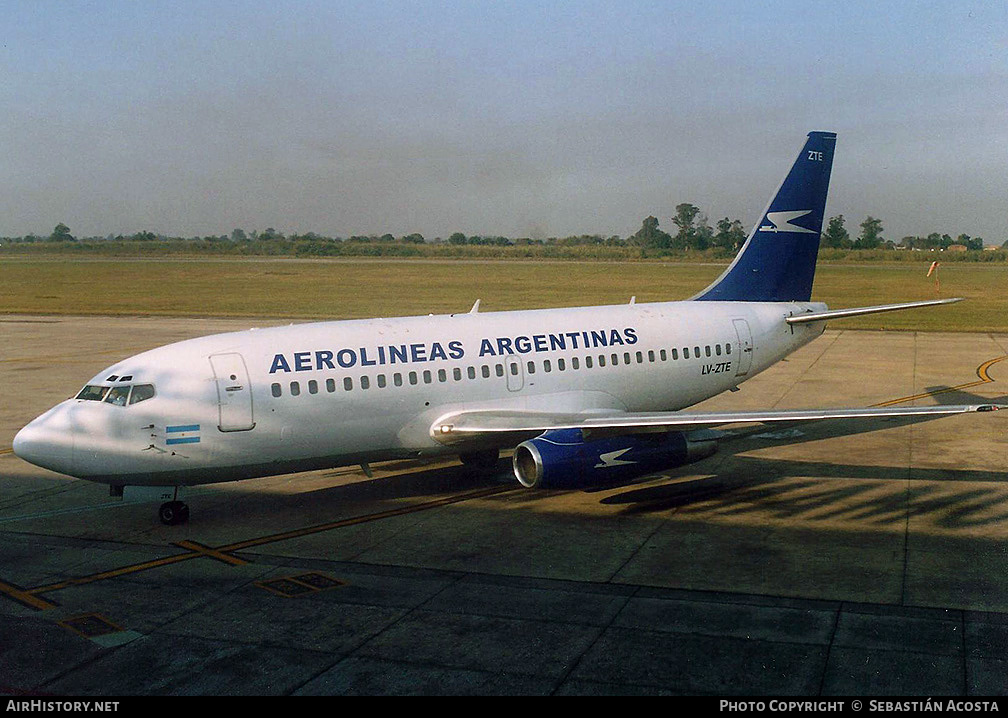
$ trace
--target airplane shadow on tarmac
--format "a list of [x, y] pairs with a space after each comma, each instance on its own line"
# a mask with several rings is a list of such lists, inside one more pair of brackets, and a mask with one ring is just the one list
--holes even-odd
[[[782, 517], [797, 516], [824, 520], [844, 517], [886, 524], [918, 515], [933, 514], [938, 525], [953, 528], [988, 525], [1008, 519], [1008, 495], [1000, 498], [974, 486], [949, 492], [947, 483], [1008, 481], [1008, 472], [942, 468], [938, 469], [914, 468], [908, 478], [906, 466], [878, 466], [836, 462], [782, 460], [743, 456], [754, 449], [796, 444], [921, 424], [944, 417], [921, 416], [878, 419], [850, 419], [788, 424], [782, 433], [780, 425], [748, 427], [723, 440], [718, 453], [699, 462], [658, 474], [672, 482], [656, 484], [656, 473], [626, 483], [579, 490], [583, 493], [607, 493], [598, 503], [620, 509], [622, 514], [655, 513], [699, 504], [726, 516], [767, 511], [768, 505]], [[489, 473], [478, 473], [458, 464], [444, 466], [444, 459], [424, 461], [408, 460], [375, 465], [375, 477], [291, 494], [281, 493], [269, 496], [269, 510], [284, 513], [310, 506], [314, 515], [331, 507], [339, 514], [353, 504], [406, 499], [438, 499], [456, 493], [494, 487], [515, 488], [508, 500], [513, 503], [532, 503], [573, 490], [527, 491], [517, 485], [507, 456]], [[980, 397], [946, 387], [930, 387], [943, 404], [1001, 403], [1008, 398]], [[324, 472], [323, 477], [339, 478], [360, 473], [354, 466]], [[821, 478], [863, 479], [863, 486], [824, 484]], [[677, 482], [678, 475], [711, 472], [709, 477]], [[768, 441], [752, 437], [769, 431], [785, 437]], [[891, 482], [909, 478], [921, 483], [893, 485], [889, 494], [884, 489]], [[781, 482], [789, 477], [821, 477]], [[925, 482], [942, 482], [944, 487]]]
[[[623, 484], [580, 490], [584, 493], [607, 493], [598, 503], [620, 509], [623, 514], [656, 513], [700, 504], [725, 516], [759, 512], [765, 514], [769, 507], [782, 517], [802, 516], [822, 520], [848, 518], [885, 524], [905, 521], [908, 516], [932, 515], [938, 526], [957, 528], [993, 524], [1008, 519], [1008, 496], [998, 496], [974, 486], [949, 491], [948, 483], [1008, 481], [1008, 472], [945, 468], [912, 468], [909, 477], [906, 466], [882, 466], [835, 462], [782, 460], [744, 456], [745, 452], [772, 446], [791, 445], [921, 424], [944, 417], [913, 417], [830, 420], [787, 424], [784, 432], [779, 425], [748, 427], [723, 440], [719, 452], [695, 464], [659, 474], [672, 482], [655, 484], [655, 473]], [[416, 460], [380, 464], [381, 476], [336, 487], [326, 487], [310, 493], [315, 501], [347, 502], [425, 497], [434, 499], [450, 493], [511, 484], [518, 489], [510, 470], [510, 458], [503, 458], [490, 474], [475, 474], [465, 467], [437, 465], [418, 469]], [[981, 397], [940, 385], [927, 389], [945, 404], [973, 404], [1004, 403], [1008, 397]], [[520, 490], [508, 500], [533, 502], [568, 491], [528, 491]], [[864, 485], [824, 483], [821, 478], [861, 479]], [[695, 474], [710, 470], [711, 476], [681, 482], [675, 479], [684, 473]], [[272, 498], [295, 503], [305, 500], [305, 494]], [[753, 438], [768, 431], [782, 438], [766, 440]], [[357, 469], [342, 469], [328, 475], [337, 476]], [[911, 485], [889, 483], [913, 478]], [[783, 482], [787, 477], [818, 477]]]
[[[744, 452], [760, 448], [796, 444], [927, 423], [944, 417], [921, 416], [877, 419], [843, 419], [787, 424], [788, 429], [800, 428], [796, 433], [775, 427], [769, 431], [779, 434], [777, 439], [754, 446], [753, 437], [768, 433], [767, 427], [747, 428], [723, 440], [717, 454], [684, 468], [692, 474], [710, 468], [712, 475], [688, 481], [638, 487], [628, 484], [625, 491], [602, 498], [601, 504], [625, 507], [624, 514], [656, 513], [703, 503], [706, 510], [728, 516], [771, 511], [780, 516], [827, 520], [845, 517], [885, 524], [905, 521], [908, 516], [933, 515], [936, 525], [951, 529], [989, 525], [1008, 520], [1008, 497], [973, 487], [949, 491], [948, 483], [983, 482], [1008, 482], [1008, 471], [993, 472], [984, 470], [913, 467], [909, 474], [906, 466], [884, 467], [835, 462], [782, 460], [744, 456]], [[1006, 403], [1008, 397], [981, 397], [948, 387], [929, 387], [942, 404], [975, 404]], [[864, 485], [823, 485], [822, 477], [864, 480]], [[878, 493], [889, 481], [915, 480], [910, 486], [900, 485], [888, 493]], [[784, 477], [820, 477], [781, 483]], [[654, 475], [641, 480], [654, 482]]]

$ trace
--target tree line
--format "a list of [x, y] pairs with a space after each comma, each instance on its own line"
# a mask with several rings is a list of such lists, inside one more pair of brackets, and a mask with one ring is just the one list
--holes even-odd
[[[821, 238], [821, 247], [845, 249], [876, 249], [945, 250], [956, 245], [961, 246], [968, 250], [979, 251], [984, 249], [984, 240], [980, 237], [975, 237], [962, 233], [953, 238], [950, 234], [933, 232], [925, 236], [904, 236], [898, 243], [884, 238], [882, 221], [869, 215], [860, 225], [861, 233], [853, 240], [845, 227], [845, 219], [843, 214], [830, 218]], [[1008, 240], [1000, 247], [1008, 250]]]
[[[65, 223], [59, 223], [48, 237], [31, 234], [20, 237], [0, 237], [0, 243], [21, 243], [54, 242], [65, 243], [187, 241], [210, 243], [230, 242], [239, 245], [281, 243], [319, 248], [327, 244], [432, 245], [500, 247], [543, 246], [570, 247], [620, 247], [637, 248], [659, 254], [697, 251], [719, 256], [735, 253], [748, 237], [740, 220], [724, 217], [711, 225], [706, 215], [693, 203], [679, 203], [670, 221], [676, 230], [671, 234], [661, 229], [659, 220], [653, 216], [646, 217], [637, 232], [625, 238], [619, 236], [586, 235], [546, 238], [512, 238], [494, 235], [467, 235], [457, 231], [445, 239], [438, 237], [428, 241], [420, 232], [397, 237], [389, 233], [378, 235], [325, 236], [314, 232], [285, 234], [271, 227], [261, 231], [236, 228], [229, 234], [188, 237], [167, 236], [145, 230], [128, 235], [76, 238]], [[859, 235], [852, 238], [845, 225], [846, 221], [842, 214], [830, 218], [821, 236], [820, 247], [828, 249], [861, 250], [905, 249], [912, 250], [945, 250], [958, 245], [970, 252], [984, 249], [984, 239], [963, 233], [953, 236], [947, 233], [933, 232], [925, 236], [904, 236], [898, 243], [885, 238], [881, 219], [868, 216], [861, 222]], [[1008, 240], [1000, 248], [1008, 249]], [[329, 252], [317, 251], [312, 253], [325, 254]]]

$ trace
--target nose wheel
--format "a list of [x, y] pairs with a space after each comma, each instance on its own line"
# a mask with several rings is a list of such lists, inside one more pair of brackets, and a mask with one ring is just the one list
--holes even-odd
[[162, 523], [166, 525], [176, 525], [186, 523], [189, 518], [189, 509], [188, 505], [180, 501], [170, 501], [161, 505], [158, 514]]

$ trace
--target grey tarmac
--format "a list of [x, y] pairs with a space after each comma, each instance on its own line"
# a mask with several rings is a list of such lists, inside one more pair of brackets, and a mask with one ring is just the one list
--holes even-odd
[[[0, 694], [108, 695], [159, 694], [485, 694], [1004, 695], [1008, 688], [1008, 412], [927, 420], [833, 421], [787, 427], [737, 429], [714, 457], [624, 486], [600, 491], [528, 492], [517, 485], [504, 458], [494, 476], [473, 477], [452, 461], [375, 464], [373, 479], [353, 467], [201, 487], [190, 493], [191, 521], [184, 526], [161, 526], [152, 504], [123, 504], [105, 488], [30, 466], [9, 451], [15, 431], [119, 358], [182, 338], [284, 322], [206, 319], [0, 316]], [[740, 410], [1005, 401], [1008, 396], [1008, 335], [844, 331], [838, 321], [820, 338], [770, 370], [696, 408]]]

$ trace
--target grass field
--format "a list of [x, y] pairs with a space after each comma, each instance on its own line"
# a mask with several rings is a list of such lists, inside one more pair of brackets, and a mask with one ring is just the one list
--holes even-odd
[[[483, 311], [627, 302], [635, 294], [638, 302], [685, 299], [703, 288], [723, 270], [723, 265], [699, 264], [587, 262], [349, 259], [344, 260], [244, 259], [153, 260], [7, 257], [0, 261], [0, 314], [83, 314], [319, 318], [348, 318], [465, 312], [478, 297]], [[837, 327], [932, 331], [1008, 331], [1008, 265], [967, 263], [942, 265], [940, 296], [921, 265], [904, 263], [821, 264], [817, 272], [813, 298], [836, 308], [961, 295], [968, 300], [957, 305], [845, 320]]]

